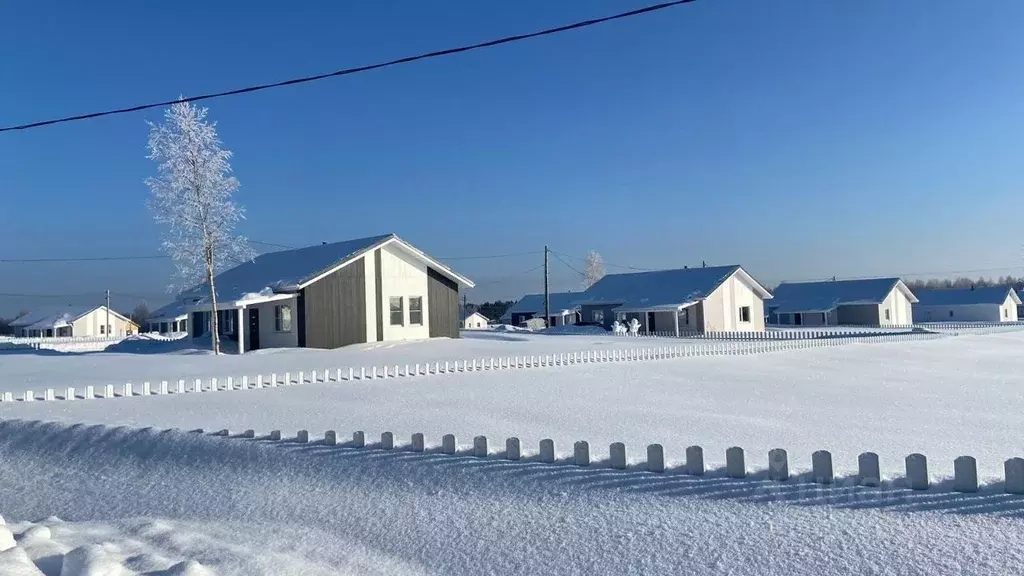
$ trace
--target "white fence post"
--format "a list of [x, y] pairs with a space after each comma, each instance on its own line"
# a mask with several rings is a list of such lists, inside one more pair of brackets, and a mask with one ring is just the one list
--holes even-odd
[[324, 437], [324, 444], [328, 446], [335, 446], [337, 443], [337, 435], [335, 430], [326, 430]]
[[104, 398], [114, 398], [114, 385], [110, 384], [106, 384], [104, 388]]
[[411, 448], [413, 452], [423, 452], [425, 448], [424, 434], [420, 433], [413, 433], [411, 439]]
[[451, 434], [447, 434], [442, 437], [442, 453], [451, 455], [456, 453], [457, 442], [455, 435]]
[[665, 469], [663, 445], [655, 443], [647, 446], [647, 470], [651, 472], [662, 473]]
[[255, 437], [255, 431], [252, 429], [247, 429], [241, 434], [242, 438], [246, 438], [251, 439]]
[[927, 460], [925, 456], [916, 452], [906, 457], [905, 462], [907, 482], [909, 487], [914, 490], [927, 490], [929, 486], [929, 480], [927, 468]]
[[169, 386], [167, 381], [161, 381], [160, 392], [158, 392], [162, 395], [167, 395], [169, 392]]
[[277, 387], [278, 385], [278, 380], [276, 372], [271, 374], [270, 383], [270, 387]]
[[825, 450], [819, 450], [812, 453], [812, 478], [814, 483], [823, 484], [832, 484], [834, 480], [832, 457], [830, 452]]
[[1006, 460], [1004, 463], [1004, 477], [1005, 475], [1004, 489], [1006, 493], [1015, 494], [1024, 494], [1024, 458], [1015, 457]]
[[271, 430], [271, 431], [269, 435], [269, 440], [274, 441], [280, 441], [282, 437], [281, 431], [279, 430]]
[[210, 392], [214, 392], [218, 391], [218, 385], [217, 378], [211, 378], [211, 383]]
[[93, 399], [95, 396], [95, 390], [94, 385], [87, 385], [85, 391], [84, 399]]
[[542, 463], [553, 463], [555, 459], [554, 441], [551, 439], [542, 439], [539, 445], [540, 451], [539, 458]]
[[685, 453], [686, 455], [686, 473], [689, 475], [700, 476], [704, 475], [705, 471], [703, 452], [702, 447], [695, 445], [687, 448]]
[[614, 442], [609, 446], [610, 466], [614, 469], [622, 470], [626, 468], [626, 448], [623, 442]]
[[308, 443], [309, 439], [309, 434], [307, 430], [298, 430], [296, 441], [299, 443]]
[[521, 457], [521, 443], [519, 438], [515, 437], [511, 437], [506, 440], [505, 458], [508, 460], [519, 460]]
[[964, 455], [959, 457], [954, 460], [954, 491], [972, 493], [978, 491], [978, 482], [976, 461], [973, 457]]
[[[488, 456], [488, 444], [486, 436], [481, 435], [474, 438], [474, 456], [481, 458]], [[474, 370], [475, 368], [475, 360], [474, 362]]]
[[381, 448], [385, 450], [392, 450], [394, 447], [394, 435], [391, 431], [386, 431], [381, 434]]
[[142, 395], [145, 396], [151, 395], [151, 386], [150, 382], [144, 380], [142, 390]]
[[768, 454], [769, 465], [768, 472], [769, 480], [784, 481], [789, 478], [788, 465], [788, 456], [786, 450], [779, 448], [771, 450]]
[[877, 454], [872, 452], [866, 452], [858, 455], [858, 462], [859, 484], [866, 486], [879, 486], [881, 481], [879, 458]]
[[365, 435], [363, 431], [354, 431], [352, 438], [352, 444], [354, 447], [361, 448], [365, 446]]
[[30, 402], [35, 401], [35, 398], [34, 393], [32, 390], [28, 390], [24, 392], [23, 397], [23, 401], [26, 402]]
[[44, 391], [44, 401], [55, 401], [55, 394], [54, 389], [50, 388]]
[[133, 387], [131, 381], [123, 385], [122, 397], [133, 397]]
[[734, 446], [726, 449], [726, 463], [727, 475], [731, 478], [745, 478], [746, 472], [744, 452], [742, 448]]
[[590, 466], [589, 442], [580, 440], [574, 443], [574, 460], [576, 465], [583, 467]]

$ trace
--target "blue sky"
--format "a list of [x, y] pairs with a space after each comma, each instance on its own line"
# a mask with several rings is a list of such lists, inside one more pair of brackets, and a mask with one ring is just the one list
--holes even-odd
[[[242, 185], [237, 198], [249, 211], [240, 232], [256, 239], [297, 246], [393, 231], [438, 257], [515, 253], [551, 248], [578, 257], [595, 248], [611, 263], [650, 268], [739, 262], [764, 281], [986, 269], [985, 275], [1024, 274], [1018, 230], [1024, 161], [1024, 4], [1015, 0], [865, 0], [860, 2], [699, 0], [664, 12], [543, 39], [301, 86], [208, 102]], [[67, 2], [22, 0], [0, 4], [0, 124], [6, 125], [322, 72], [574, 21], [646, 5], [640, 1], [514, 2], [381, 0], [372, 2]], [[159, 233], [145, 208], [145, 178], [155, 170], [145, 157], [146, 121], [161, 118], [153, 111], [0, 135], [0, 211], [4, 224], [0, 258], [151, 254], [159, 251]], [[84, 294], [161, 295], [170, 275], [166, 262], [146, 261], [96, 264], [0, 264], [0, 293]], [[512, 297], [541, 288], [537, 255], [512, 258], [452, 262], [482, 284], [472, 298]], [[553, 289], [576, 288], [579, 278], [556, 260], [552, 263]], [[0, 313], [29, 300], [4, 298]]]

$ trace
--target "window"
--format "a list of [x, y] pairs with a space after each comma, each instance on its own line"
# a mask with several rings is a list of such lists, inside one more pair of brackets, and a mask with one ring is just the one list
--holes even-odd
[[592, 310], [592, 321], [598, 323], [604, 323], [604, 310]]
[[100, 334], [105, 334], [106, 332], [106, 326], [104, 325], [100, 325]]
[[739, 308], [739, 321], [745, 323], [750, 321], [750, 306], [743, 306]]
[[399, 326], [404, 325], [403, 297], [390, 297], [389, 301], [390, 303], [390, 325], [398, 325]]
[[[422, 297], [409, 297], [409, 321], [410, 325], [423, 325], [422, 301]], [[399, 309], [401, 306], [401, 300], [399, 297]], [[479, 327], [479, 322], [476, 326]]]
[[275, 308], [275, 331], [280, 332], [291, 332], [292, 328], [292, 314], [290, 305], [277, 305]]
[[684, 308], [678, 312], [679, 324], [682, 325], [689, 325], [689, 308]]
[[954, 312], [955, 311], [951, 310], [949, 312], [949, 317], [953, 318], [952, 317], [954, 316]]
[[1004, 318], [1008, 318], [1008, 311], [1007, 309], [1003, 309], [1003, 316]]
[[890, 310], [888, 309], [886, 309], [884, 313], [885, 319], [887, 321], [891, 320], [890, 319]]

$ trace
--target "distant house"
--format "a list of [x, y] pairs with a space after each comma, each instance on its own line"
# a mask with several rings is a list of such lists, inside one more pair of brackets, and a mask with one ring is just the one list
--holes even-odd
[[[459, 287], [473, 287], [473, 282], [430, 257], [393, 234], [389, 234], [264, 254], [216, 276], [220, 331], [239, 343], [239, 352], [272, 347], [333, 348], [358, 343], [459, 336]], [[188, 326], [194, 338], [209, 332], [212, 316], [207, 294], [209, 289], [205, 284], [180, 295], [182, 299], [195, 298], [194, 303], [188, 305]]]
[[168, 333], [189, 332], [188, 325], [188, 307], [191, 301], [183, 301], [179, 299], [154, 311], [147, 320], [147, 329], [151, 332]]
[[461, 326], [462, 329], [487, 329], [490, 322], [488, 318], [478, 312], [474, 312], [464, 316], [461, 320], [462, 325]]
[[728, 266], [670, 270], [606, 275], [583, 293], [576, 295], [574, 305], [579, 306], [582, 322], [598, 323], [609, 329], [614, 321], [627, 322], [636, 317], [644, 332], [669, 332], [677, 334], [686, 332], [764, 331], [764, 301], [773, 295], [738, 265]]
[[18, 337], [81, 337], [122, 336], [134, 333], [138, 330], [138, 326], [125, 316], [105, 306], [73, 306], [42, 308], [34, 310], [11, 322], [10, 326]]
[[912, 304], [919, 300], [899, 278], [880, 278], [875, 279], [785, 283], [779, 285], [774, 292], [775, 297], [768, 309], [769, 322], [784, 325], [821, 326], [851, 325], [888, 326], [913, 324]]
[[[579, 299], [582, 293], [578, 292], [562, 292], [560, 293], [548, 293], [548, 307], [550, 311], [550, 316], [547, 320], [547, 326], [559, 326], [576, 324], [579, 320], [579, 306], [574, 303]], [[501, 321], [517, 327], [521, 322], [537, 317], [544, 319], [545, 313], [545, 304], [544, 293], [538, 294], [528, 294], [524, 296], [505, 312]]]
[[1018, 306], [1022, 305], [1021, 297], [1009, 286], [996, 286], [958, 289], [919, 289], [915, 293], [919, 301], [913, 305], [913, 318], [915, 322], [1014, 322], [1018, 320]]

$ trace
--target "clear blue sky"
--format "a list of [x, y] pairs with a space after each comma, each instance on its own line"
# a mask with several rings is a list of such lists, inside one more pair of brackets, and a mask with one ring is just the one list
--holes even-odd
[[[691, 5], [577, 32], [412, 65], [207, 103], [234, 160], [248, 219], [239, 231], [259, 240], [301, 245], [393, 231], [439, 257], [509, 253], [552, 248], [578, 257], [595, 248], [611, 263], [654, 268], [739, 262], [764, 281], [826, 277], [1016, 267], [984, 274], [1024, 273], [1018, 229], [1024, 170], [1024, 3], [1017, 0], [864, 0], [859, 2], [698, 0]], [[549, 1], [181, 2], [15, 0], [0, 7], [0, 124], [12, 124], [323, 72], [645, 6], [640, 0]], [[0, 135], [0, 214], [4, 222], [0, 258], [149, 254], [159, 251], [159, 235], [146, 210], [143, 180], [155, 170], [145, 157], [146, 123], [162, 115], [153, 111]], [[0, 293], [162, 293], [170, 272], [166, 262], [0, 265]], [[531, 257], [452, 262], [482, 284], [473, 298], [513, 297], [541, 288], [539, 273], [516, 275], [540, 262]], [[576, 288], [576, 274], [554, 261], [553, 289]], [[3, 299], [0, 313], [27, 301]]]

